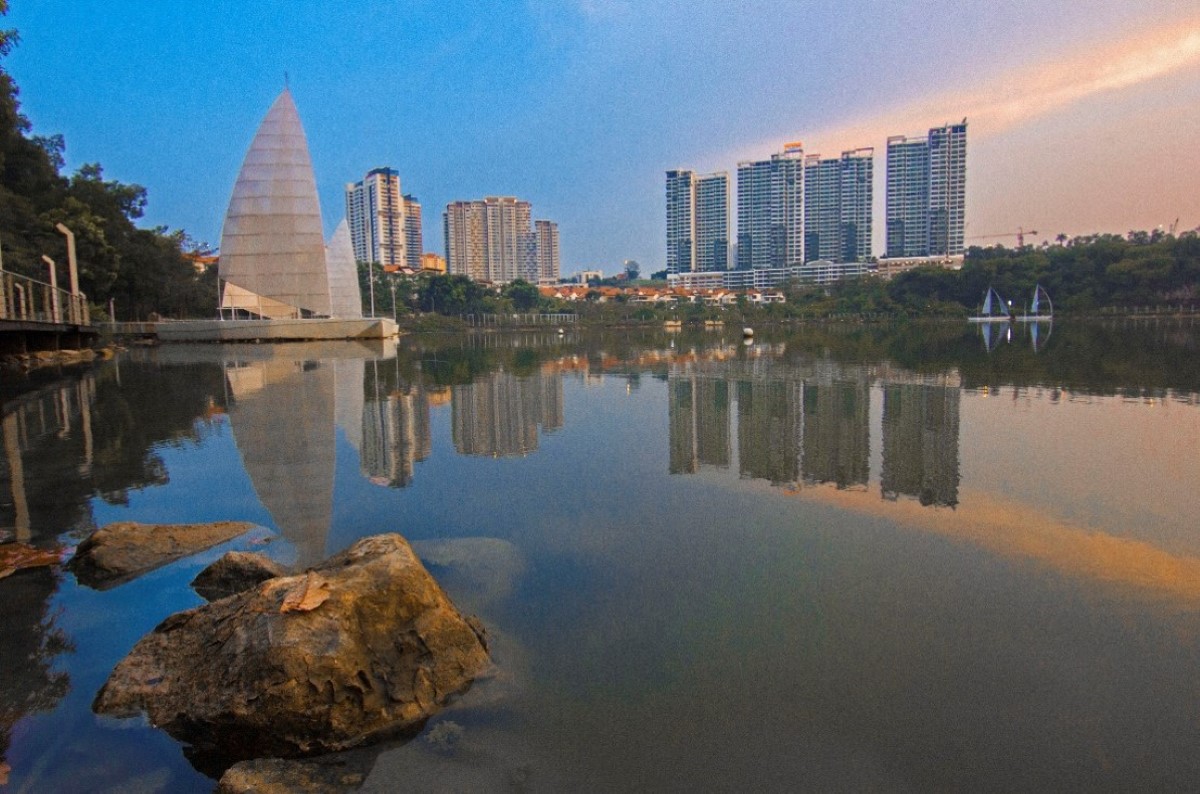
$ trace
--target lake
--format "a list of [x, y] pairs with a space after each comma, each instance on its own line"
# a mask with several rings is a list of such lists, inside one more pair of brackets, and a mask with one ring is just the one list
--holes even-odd
[[94, 717], [89, 706], [114, 665], [166, 615], [202, 603], [188, 582], [228, 549], [254, 550], [303, 568], [380, 531], [404, 534], [460, 609], [479, 616], [490, 632], [496, 671], [431, 720], [419, 736], [356, 754], [366, 790], [674, 790], [1185, 789], [1200, 776], [1200, 325], [1168, 320], [1001, 327], [815, 325], [741, 335], [605, 330], [406, 338], [397, 343], [176, 346], [131, 350], [89, 369], [2, 376], [4, 461], [0, 463], [0, 540], [69, 548], [109, 521], [180, 522], [247, 520], [260, 526], [248, 535], [101, 592], [56, 569], [23, 570], [0, 581], [0, 751], [11, 791], [209, 791], [215, 782], [189, 762], [186, 748], [143, 721]]

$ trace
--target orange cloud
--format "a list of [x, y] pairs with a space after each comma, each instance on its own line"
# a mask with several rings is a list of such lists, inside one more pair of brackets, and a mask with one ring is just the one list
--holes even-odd
[[1109, 45], [1081, 49], [1056, 60], [1033, 64], [1008, 71], [971, 88], [946, 90], [870, 116], [816, 131], [781, 131], [770, 140], [744, 148], [726, 161], [761, 157], [770, 152], [779, 151], [783, 141], [801, 137], [809, 150], [832, 154], [861, 146], [880, 145], [888, 135], [921, 133], [933, 126], [967, 117], [971, 125], [971, 138], [978, 140], [1050, 114], [1087, 98], [1144, 84], [1200, 65], [1200, 16], [1189, 19], [1180, 20]]

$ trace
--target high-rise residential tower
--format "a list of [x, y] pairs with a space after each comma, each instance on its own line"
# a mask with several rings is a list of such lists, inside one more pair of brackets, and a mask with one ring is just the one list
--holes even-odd
[[519, 200], [514, 197], [485, 197], [484, 202], [487, 221], [486, 229], [487, 235], [486, 244], [491, 282], [505, 283], [527, 275], [529, 256], [529, 236], [532, 232], [531, 221], [531, 206], [529, 202]]
[[346, 212], [356, 259], [363, 262], [394, 266], [407, 264], [404, 202], [400, 189], [400, 178], [393, 169], [384, 167], [370, 170], [361, 182], [346, 184]]
[[520, 278], [536, 280], [537, 257], [536, 240], [531, 224], [531, 206], [529, 202], [510, 197], [486, 197], [480, 201], [462, 201], [449, 203], [443, 217], [448, 273], [466, 275], [475, 280], [504, 283]]
[[473, 280], [482, 281], [489, 280], [485, 241], [486, 237], [486, 215], [483, 201], [457, 201], [448, 204], [443, 216], [444, 240], [448, 273], [452, 275], [465, 275]]
[[667, 273], [728, 270], [729, 265], [729, 179], [727, 171], [698, 176], [690, 170], [674, 170], [666, 172], [667, 221]]
[[840, 158], [823, 158], [815, 154], [806, 157], [804, 166], [805, 198], [804, 224], [805, 232], [804, 261], [826, 260], [838, 263], [864, 261], [871, 255], [873, 181], [873, 149], [869, 147], [843, 152]]
[[961, 124], [947, 125], [929, 130], [930, 198], [929, 242], [931, 255], [957, 255], [963, 253], [965, 224], [966, 119]]
[[694, 271], [694, 209], [695, 173], [689, 170], [673, 170], [666, 172], [666, 230], [667, 244], [666, 261], [668, 274]]
[[737, 266], [739, 270], [785, 267], [803, 261], [805, 240], [804, 232], [805, 224], [804, 208], [805, 192], [803, 145], [798, 142], [786, 144], [782, 153], [773, 154], [768, 160], [738, 163], [737, 205], [738, 209], [737, 236], [738, 255]]
[[818, 260], [840, 261], [840, 161], [836, 158], [823, 158], [818, 154], [810, 154], [805, 159], [804, 174], [805, 188], [804, 231], [805, 239], [804, 258], [806, 262]]
[[402, 197], [404, 208], [405, 253], [406, 265], [414, 270], [421, 270], [423, 250], [423, 239], [421, 205], [414, 196], [406, 194]]
[[961, 123], [931, 129], [925, 138], [894, 136], [887, 139], [886, 209], [886, 256], [891, 257], [957, 255], [963, 252], [965, 221], [966, 120]]
[[871, 146], [843, 152], [841, 159], [841, 181], [840, 188], [841, 202], [842, 262], [865, 262], [872, 257], [874, 150]]
[[712, 174], [699, 176], [696, 181], [695, 206], [695, 270], [703, 272], [728, 270], [729, 266], [729, 215], [730, 193], [728, 172], [719, 172]]
[[537, 264], [536, 281], [532, 282], [543, 281], [555, 282], [559, 279], [561, 270], [558, 227], [555, 222], [547, 220], [537, 220], [534, 222], [536, 241], [535, 247]]

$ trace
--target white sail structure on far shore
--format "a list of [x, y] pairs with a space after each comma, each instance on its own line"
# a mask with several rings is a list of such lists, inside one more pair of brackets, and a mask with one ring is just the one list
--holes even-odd
[[337, 227], [326, 250], [326, 257], [330, 290], [332, 316], [340, 318], [352, 318], [357, 319], [362, 317], [362, 302], [356, 262], [348, 222], [344, 218]]
[[222, 284], [221, 307], [222, 315], [280, 319], [332, 316], [331, 286], [316, 186], [305, 134], [290, 92], [285, 88], [268, 111], [248, 150], [237, 179], [222, 230], [219, 271]]

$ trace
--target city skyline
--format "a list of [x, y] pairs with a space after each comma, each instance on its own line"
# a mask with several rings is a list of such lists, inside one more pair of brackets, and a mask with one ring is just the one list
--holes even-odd
[[[1175, 0], [1088, 4], [1016, 2], [1002, 6], [932, 2], [917, 15], [876, 1], [834, 10], [763, 1], [735, 10], [715, 4], [594, 3], [446, 6], [418, 2], [393, 9], [335, 13], [266, 1], [248, 10], [220, 3], [200, 8], [146, 6], [115, 11], [101, 3], [15, 0], [3, 25], [18, 29], [22, 41], [2, 63], [22, 89], [20, 100], [36, 135], [65, 135], [67, 171], [99, 161], [107, 178], [144, 185], [150, 197], [144, 224], [180, 228], [215, 245], [239, 161], [263, 108], [288, 79], [310, 140], [327, 239], [341, 218], [342, 186], [383, 162], [405, 175], [405, 186], [432, 208], [469, 195], [525, 195], [560, 224], [564, 268], [599, 267], [612, 274], [624, 259], [637, 259], [647, 273], [666, 267], [660, 174], [682, 163], [706, 173], [777, 150], [780, 141], [803, 140], [807, 151], [839, 152], [848, 146], [882, 147], [887, 135], [912, 134], [966, 116], [972, 121], [965, 241], [1036, 228], [1042, 241], [1056, 235], [1200, 225], [1200, 163], [1183, 155], [1200, 145], [1200, 13]], [[875, 254], [883, 251], [883, 167], [875, 168]], [[668, 30], [714, 42], [709, 52], [681, 52]], [[863, 37], [905, 50], [903, 60], [860, 45]], [[792, 37], [766, 36], [780, 27], [798, 32]]]

